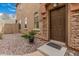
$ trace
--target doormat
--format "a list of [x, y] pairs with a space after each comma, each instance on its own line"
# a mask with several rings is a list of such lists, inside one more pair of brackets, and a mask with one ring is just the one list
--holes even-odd
[[60, 50], [62, 47], [59, 45], [51, 42], [50, 41], [47, 45], [57, 49]]

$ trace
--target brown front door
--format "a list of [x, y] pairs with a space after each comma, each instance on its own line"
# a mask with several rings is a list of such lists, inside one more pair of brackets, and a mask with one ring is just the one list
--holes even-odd
[[65, 14], [66, 10], [65, 12], [65, 6], [61, 7], [60, 7], [50, 11], [50, 39], [52, 39], [58, 41], [65, 42]]

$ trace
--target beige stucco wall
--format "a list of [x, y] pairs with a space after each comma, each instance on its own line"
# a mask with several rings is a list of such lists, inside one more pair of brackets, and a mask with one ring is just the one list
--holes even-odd
[[3, 33], [3, 28], [4, 24], [2, 23], [0, 23], [0, 33]]
[[4, 24], [3, 29], [4, 34], [9, 34], [18, 33], [18, 24]]
[[18, 33], [18, 24], [9, 24], [5, 23], [7, 24], [1, 23], [0, 24], [0, 33], [1, 33], [7, 34]]
[[[27, 16], [27, 28], [29, 32], [31, 30], [34, 29], [34, 13], [37, 12], [39, 13], [39, 21], [40, 19], [40, 7], [39, 9], [40, 5], [41, 4], [35, 3], [21, 3], [23, 4], [19, 4], [17, 8], [17, 20], [22, 20], [21, 25], [21, 31], [24, 31], [24, 23], [25, 21], [24, 20]], [[21, 6], [21, 11], [20, 9]]]

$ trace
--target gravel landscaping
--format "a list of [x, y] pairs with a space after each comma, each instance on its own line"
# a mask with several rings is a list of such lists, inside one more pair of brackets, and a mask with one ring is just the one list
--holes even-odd
[[[33, 52], [37, 51], [37, 48], [46, 43], [48, 41], [46, 41], [39, 39], [35, 39], [35, 40], [34, 44], [30, 44], [27, 39], [26, 39], [20, 36], [23, 34], [4, 34], [2, 39], [0, 39], [0, 55], [22, 55], [26, 54], [26, 55]], [[65, 56], [79, 56], [79, 52], [77, 52], [73, 50], [68, 48], [65, 54]]]
[[46, 43], [46, 41], [38, 39], [35, 39], [35, 43], [34, 44], [30, 44], [26, 38], [25, 40], [22, 36], [21, 38], [21, 34], [5, 34], [4, 36], [3, 34], [3, 39], [0, 39], [0, 55], [22, 55], [30, 53], [36, 51], [38, 47], [39, 47], [45, 43]]

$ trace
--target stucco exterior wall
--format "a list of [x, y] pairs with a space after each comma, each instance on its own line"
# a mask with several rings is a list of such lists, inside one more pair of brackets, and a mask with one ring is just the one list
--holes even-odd
[[3, 33], [3, 28], [4, 24], [2, 23], [0, 23], [0, 33]]
[[17, 18], [18, 22], [20, 20], [22, 20], [21, 26], [21, 30], [24, 31], [24, 21], [25, 23], [24, 19], [27, 18], [27, 27], [28, 31], [35, 29], [34, 28], [34, 13], [37, 12], [39, 13], [39, 20], [40, 18], [40, 9], [39, 11], [40, 7], [39, 9], [40, 5], [40, 4], [35, 3], [37, 4], [31, 3], [21, 3], [23, 4], [19, 4], [19, 6], [17, 8]]
[[9, 34], [18, 33], [18, 24], [4, 24], [3, 29], [2, 29], [4, 34]]
[[1, 33], [7, 34], [18, 33], [18, 24], [9, 24], [5, 23], [7, 24], [1, 23], [0, 24], [0, 33]]

